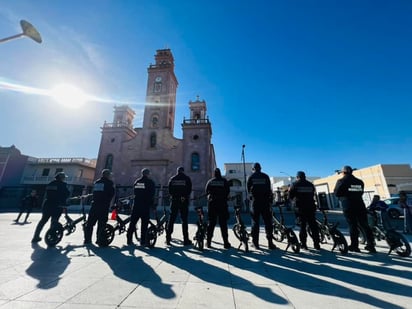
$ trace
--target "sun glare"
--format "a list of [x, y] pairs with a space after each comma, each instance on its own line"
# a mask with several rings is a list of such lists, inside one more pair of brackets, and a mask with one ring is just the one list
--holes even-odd
[[82, 90], [74, 86], [67, 84], [60, 84], [53, 88], [50, 92], [51, 97], [59, 103], [66, 107], [71, 108], [79, 108], [83, 105], [89, 100], [89, 96], [85, 94]]

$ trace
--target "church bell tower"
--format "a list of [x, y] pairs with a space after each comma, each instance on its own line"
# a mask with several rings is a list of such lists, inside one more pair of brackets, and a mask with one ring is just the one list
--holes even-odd
[[165, 129], [170, 130], [173, 134], [176, 103], [176, 94], [178, 83], [174, 71], [174, 59], [170, 49], [162, 49], [157, 51], [155, 58], [155, 64], [151, 64], [148, 69], [148, 78], [146, 94], [146, 104], [144, 113], [143, 126], [144, 129], [150, 129], [154, 130], [159, 129]]

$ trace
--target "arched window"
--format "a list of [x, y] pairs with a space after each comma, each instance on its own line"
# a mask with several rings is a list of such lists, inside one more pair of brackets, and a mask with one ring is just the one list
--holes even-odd
[[152, 132], [154, 133], [151, 133], [150, 140], [150, 147], [153, 148], [155, 147], [157, 142], [157, 138], [156, 133]]
[[192, 171], [196, 171], [200, 170], [200, 157], [198, 153], [192, 153], [191, 158], [191, 167]]
[[153, 116], [152, 119], [151, 124], [153, 128], [159, 127], [158, 126], [158, 119], [157, 115]]
[[105, 163], [105, 167], [103, 168], [107, 169], [112, 170], [113, 159], [113, 155], [112, 154], [108, 154], [106, 157]]

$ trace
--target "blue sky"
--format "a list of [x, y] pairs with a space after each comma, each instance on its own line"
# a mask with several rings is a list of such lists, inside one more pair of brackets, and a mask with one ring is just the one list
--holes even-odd
[[[112, 122], [114, 104], [130, 103], [137, 113], [136, 126], [140, 126], [145, 97], [147, 71], [157, 49], [170, 48], [175, 56], [175, 72], [179, 82], [174, 136], [181, 137], [181, 121], [189, 115], [188, 102], [198, 95], [207, 102], [208, 114], [213, 126], [213, 141], [218, 166], [222, 168], [224, 163], [240, 162], [243, 143], [247, 162], [260, 162], [264, 171], [272, 176], [281, 175], [280, 171], [293, 175], [300, 169], [312, 176], [327, 176], [346, 163], [358, 168], [378, 164], [411, 164], [412, 74], [412, 1], [191, 1], [134, 1], [130, 0], [3, 1], [0, 10], [0, 39], [21, 32], [19, 22], [22, 18], [32, 23], [42, 35], [43, 43], [39, 44], [26, 38], [0, 44], [0, 146], [16, 145], [24, 154], [37, 157], [97, 157], [100, 140], [100, 128], [104, 121]], [[79, 108], [70, 108], [43, 94], [59, 84], [70, 84], [96, 98]]]

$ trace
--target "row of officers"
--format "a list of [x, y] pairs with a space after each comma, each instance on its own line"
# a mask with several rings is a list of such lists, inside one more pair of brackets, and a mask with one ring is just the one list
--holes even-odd
[[[352, 175], [352, 167], [344, 166], [341, 170], [343, 177], [337, 181], [334, 192], [339, 200], [349, 227], [351, 243], [348, 250], [359, 252], [358, 231], [358, 224], [367, 232], [367, 245], [364, 249], [372, 253], [376, 252], [374, 246], [373, 235], [368, 225], [366, 208], [362, 198], [364, 187], [363, 181]], [[261, 166], [258, 162], [253, 165], [253, 172], [247, 181], [247, 188], [250, 199], [251, 231], [252, 242], [255, 248], [259, 248], [260, 217], [264, 223], [268, 248], [275, 249], [276, 247], [272, 241], [273, 230], [271, 208], [273, 201], [273, 195], [269, 176], [261, 171]], [[213, 177], [206, 183], [205, 192], [208, 202], [208, 219], [206, 239], [207, 247], [211, 247], [215, 226], [219, 222], [224, 248], [229, 249], [231, 245], [228, 240], [228, 229], [227, 222], [229, 218], [228, 201], [230, 190], [229, 183], [221, 174], [220, 170], [216, 168]], [[289, 198], [294, 202], [296, 214], [299, 218], [301, 223], [299, 235], [302, 249], [307, 249], [307, 224], [312, 231], [313, 245], [315, 249], [320, 249], [320, 238], [315, 216], [316, 209], [315, 198], [315, 186], [307, 180], [304, 171], [299, 171], [296, 176], [296, 180], [289, 188]], [[183, 245], [192, 245], [188, 231], [188, 218], [190, 195], [192, 191], [192, 183], [190, 177], [185, 174], [183, 167], [179, 167], [176, 174], [169, 179], [168, 188], [171, 201], [170, 216], [166, 230], [166, 244], [170, 246], [175, 221], [179, 213], [182, 223]], [[140, 237], [141, 245], [146, 246], [146, 233], [150, 216], [150, 212], [155, 206], [155, 184], [150, 176], [150, 170], [146, 168], [141, 171], [141, 176], [133, 183], [134, 193], [134, 204], [127, 233], [127, 245], [133, 245], [133, 234], [136, 229], [136, 224], [141, 221]], [[104, 235], [103, 230], [107, 222], [110, 205], [115, 193], [115, 189], [110, 170], [105, 169], [98, 180], [94, 182], [93, 193], [93, 201], [84, 231], [84, 243], [89, 244], [92, 240], [93, 229], [97, 222], [97, 243], [99, 243], [99, 235]], [[50, 218], [52, 222], [58, 221], [62, 211], [60, 206], [64, 205], [69, 195], [66, 185], [64, 173], [59, 173], [46, 189], [47, 193], [45, 202], [43, 206], [42, 217], [35, 230], [32, 242], [37, 242], [41, 240], [40, 234], [43, 227]]]

